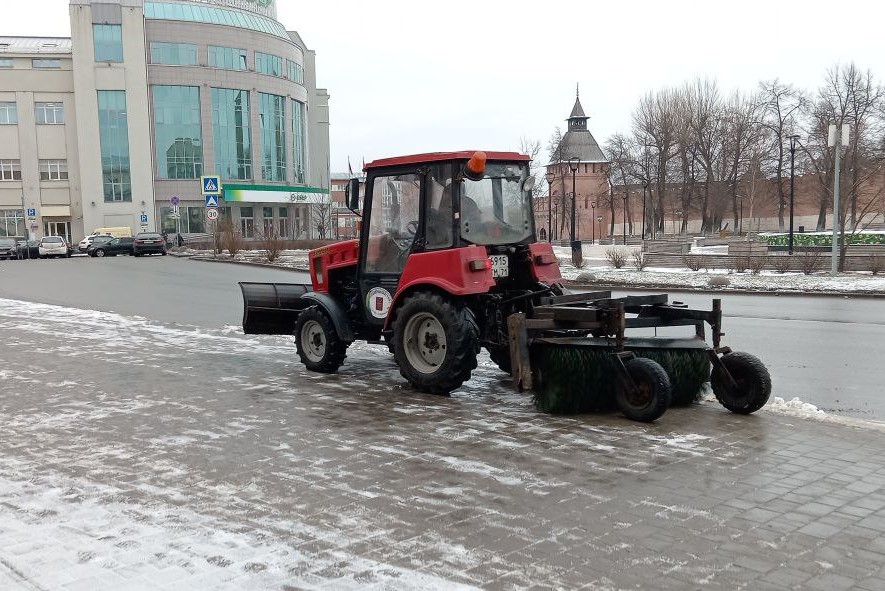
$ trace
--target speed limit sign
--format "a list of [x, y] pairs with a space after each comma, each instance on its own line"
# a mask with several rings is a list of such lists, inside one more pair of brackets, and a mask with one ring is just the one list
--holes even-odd
[[218, 210], [215, 208], [209, 208], [206, 213], [207, 219], [210, 221], [214, 221], [218, 219], [219, 215]]

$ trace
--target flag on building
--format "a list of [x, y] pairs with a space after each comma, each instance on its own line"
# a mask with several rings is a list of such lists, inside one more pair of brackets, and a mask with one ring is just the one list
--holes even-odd
[[353, 173], [350, 161], [348, 155], [348, 169], [349, 177], [352, 178], [353, 178]]

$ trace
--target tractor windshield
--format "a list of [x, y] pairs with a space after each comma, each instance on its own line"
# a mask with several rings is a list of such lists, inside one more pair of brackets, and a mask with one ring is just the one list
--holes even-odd
[[528, 163], [497, 164], [491, 163], [486, 166], [485, 176], [481, 180], [475, 181], [463, 178], [461, 201], [461, 237], [470, 243], [486, 245], [513, 244], [525, 241], [534, 235], [531, 191], [526, 189], [526, 181], [529, 177]]

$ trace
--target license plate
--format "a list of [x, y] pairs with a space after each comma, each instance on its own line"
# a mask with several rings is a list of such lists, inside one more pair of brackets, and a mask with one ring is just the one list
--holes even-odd
[[490, 257], [492, 264], [492, 275], [496, 278], [507, 277], [509, 274], [509, 264], [507, 255], [492, 255]]

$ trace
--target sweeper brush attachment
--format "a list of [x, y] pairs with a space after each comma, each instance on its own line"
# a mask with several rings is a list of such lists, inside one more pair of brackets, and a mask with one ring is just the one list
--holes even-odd
[[[620, 410], [629, 418], [641, 421], [652, 421], [660, 417], [670, 405], [689, 405], [699, 400], [704, 383], [710, 381], [718, 400], [729, 410], [746, 414], [762, 407], [770, 396], [771, 384], [767, 370], [757, 358], [744, 353], [733, 353], [726, 347], [720, 347], [721, 307], [719, 300], [714, 300], [712, 311], [692, 310], [679, 303], [668, 304], [666, 295], [612, 298], [608, 292], [549, 297], [529, 316], [514, 313], [508, 320], [514, 381], [519, 388], [532, 389], [535, 406], [543, 412], [558, 414]], [[690, 338], [626, 337], [627, 331], [693, 325], [696, 334]], [[712, 328], [713, 348], [704, 341], [706, 323]]]

